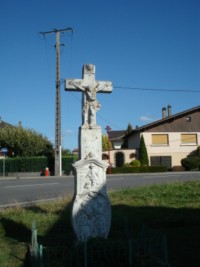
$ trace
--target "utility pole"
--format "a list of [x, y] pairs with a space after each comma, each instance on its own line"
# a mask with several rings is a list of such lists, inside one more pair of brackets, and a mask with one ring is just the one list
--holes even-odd
[[61, 29], [57, 29], [50, 31], [46, 32], [42, 32], [40, 33], [44, 35], [55, 33], [56, 35], [56, 46], [55, 44], [56, 50], [56, 89], [55, 118], [55, 156], [54, 175], [57, 176], [62, 176], [62, 158], [61, 133], [61, 110], [60, 91], [60, 45], [61, 47], [60, 40], [60, 33], [63, 32], [68, 31], [72, 31], [73, 33], [73, 29], [69, 27], [69, 28]]

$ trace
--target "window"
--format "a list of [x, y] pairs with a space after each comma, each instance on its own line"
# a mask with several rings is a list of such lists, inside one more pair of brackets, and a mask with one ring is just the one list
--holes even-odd
[[135, 153], [131, 153], [129, 157], [131, 159], [136, 157], [136, 154]]
[[168, 134], [152, 134], [152, 145], [168, 145], [169, 143], [168, 138]]
[[103, 155], [102, 153], [102, 160], [108, 160], [109, 158], [109, 156], [108, 155], [104, 153]]
[[191, 122], [191, 117], [189, 116], [185, 118], [186, 122]]
[[188, 144], [195, 144], [196, 146], [197, 142], [197, 135], [195, 134], [181, 134], [181, 144], [187, 145]]
[[167, 166], [169, 170], [170, 168], [171, 170], [172, 164], [172, 157], [170, 156], [152, 156], [150, 157], [151, 165], [152, 166]]

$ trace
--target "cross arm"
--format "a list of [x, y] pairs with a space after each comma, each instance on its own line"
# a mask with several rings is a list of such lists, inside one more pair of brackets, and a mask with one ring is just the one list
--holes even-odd
[[82, 79], [66, 79], [65, 82], [65, 91], [83, 91], [85, 90], [82, 85]]
[[112, 83], [111, 81], [97, 81], [97, 84], [96, 91], [100, 93], [111, 93], [113, 88]]

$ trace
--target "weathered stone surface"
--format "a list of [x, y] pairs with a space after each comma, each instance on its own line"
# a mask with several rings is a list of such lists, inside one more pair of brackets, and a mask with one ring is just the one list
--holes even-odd
[[92, 158], [91, 157], [101, 160], [102, 158], [102, 132], [100, 127], [92, 128], [92, 129], [81, 127], [79, 130], [79, 138], [80, 142], [79, 146], [80, 150], [80, 159], [87, 159], [88, 157]]
[[111, 220], [111, 209], [109, 199], [106, 192], [106, 170], [108, 165], [105, 162], [97, 160], [93, 158], [89, 158], [89, 159], [77, 161], [74, 165], [76, 171], [75, 180], [75, 186], [76, 190], [75, 199], [73, 204], [72, 215], [73, 220], [72, 221], [75, 232], [79, 240], [85, 240], [91, 237], [102, 237], [106, 238], [109, 232]]
[[108, 164], [102, 160], [102, 134], [101, 127], [96, 124], [96, 112], [102, 107], [95, 97], [97, 92], [112, 92], [112, 83], [108, 81], [95, 81], [95, 66], [90, 64], [83, 66], [83, 79], [68, 79], [65, 83], [65, 90], [82, 91], [82, 125], [79, 130], [79, 160], [73, 165], [75, 172], [75, 193], [72, 211], [72, 224], [78, 240], [85, 241], [90, 238], [95, 237], [101, 237], [106, 238], [109, 232], [111, 221], [111, 205], [106, 190], [106, 171]]
[[97, 126], [96, 121], [96, 112], [101, 108], [101, 104], [97, 101], [96, 94], [97, 92], [110, 93], [112, 90], [112, 83], [109, 81], [96, 81], [95, 78], [95, 66], [91, 64], [87, 64], [83, 66], [83, 79], [69, 79], [65, 80], [65, 90], [68, 91], [81, 91], [82, 93], [82, 125], [87, 128], [87, 127], [92, 128]]

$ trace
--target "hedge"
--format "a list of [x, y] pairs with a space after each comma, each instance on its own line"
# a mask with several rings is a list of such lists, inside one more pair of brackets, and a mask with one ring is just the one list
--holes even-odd
[[[20, 172], [38, 172], [43, 173], [46, 167], [48, 167], [52, 175], [54, 172], [54, 157], [49, 158], [47, 157], [18, 157], [14, 158], [6, 158], [5, 161], [5, 173]], [[136, 173], [157, 172], [166, 172], [168, 167], [164, 166], [139, 166], [137, 167], [120, 167], [112, 168], [111, 171], [112, 174], [125, 173]], [[72, 163], [76, 161], [77, 159], [76, 157], [72, 156], [64, 156], [66, 157], [62, 157], [62, 169], [63, 173], [69, 175], [72, 170]], [[0, 174], [3, 173], [3, 159], [0, 159]]]
[[182, 159], [181, 162], [182, 166], [184, 167], [186, 171], [195, 170], [199, 170], [200, 168], [200, 157], [198, 156], [189, 156], [189, 157]]
[[112, 174], [129, 173], [139, 173], [156, 172], [167, 172], [167, 166], [142, 166], [138, 167], [121, 167], [111, 168], [111, 172]]
[[[54, 173], [54, 157], [49, 158], [47, 157], [17, 157], [15, 158], [6, 158], [5, 161], [5, 173], [20, 172], [41, 172], [41, 173], [46, 169], [44, 168], [48, 167], [51, 173]], [[72, 170], [72, 164], [76, 159], [76, 157], [72, 156], [64, 156], [66, 157], [62, 157], [62, 170], [65, 174], [69, 174]], [[3, 173], [3, 159], [0, 159], [0, 173]]]

